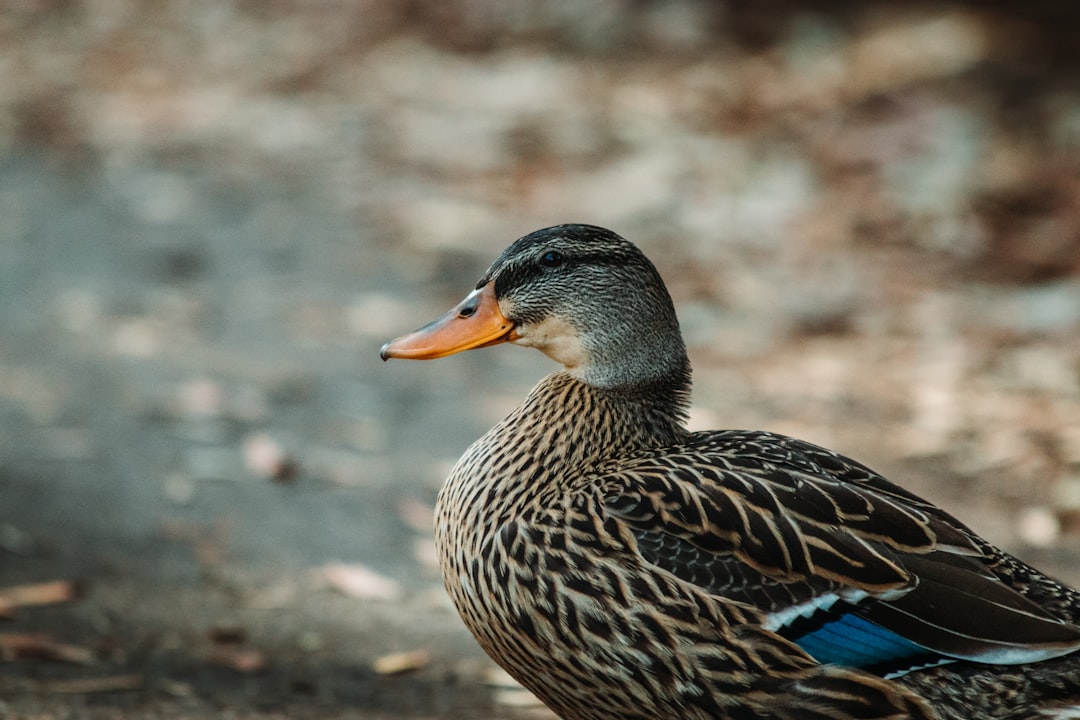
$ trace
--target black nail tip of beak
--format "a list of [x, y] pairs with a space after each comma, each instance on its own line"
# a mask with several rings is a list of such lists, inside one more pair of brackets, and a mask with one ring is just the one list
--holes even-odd
[[381, 359], [385, 362], [391, 359], [388, 350], [390, 343], [385, 343], [382, 347], [379, 354]]

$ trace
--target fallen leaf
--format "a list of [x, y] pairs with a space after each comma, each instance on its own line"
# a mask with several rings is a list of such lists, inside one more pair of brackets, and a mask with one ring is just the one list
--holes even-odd
[[45, 635], [33, 634], [6, 633], [0, 635], [0, 658], [6, 661], [35, 660], [63, 662], [81, 665], [89, 665], [94, 663], [96, 657], [92, 651], [84, 647], [58, 642]]
[[542, 707], [543, 703], [534, 694], [523, 688], [516, 689], [502, 689], [496, 690], [493, 694], [493, 699], [496, 704], [507, 707], [523, 708], [538, 707]]
[[192, 698], [196, 696], [194, 687], [190, 683], [168, 679], [163, 679], [159, 684], [160, 690], [168, 695], [179, 698]]
[[78, 594], [77, 584], [67, 580], [59, 580], [48, 582], [15, 586], [0, 589], [0, 614], [9, 614], [16, 608], [69, 602], [77, 598]]
[[262, 652], [252, 649], [236, 650], [224, 648], [218, 648], [211, 659], [211, 663], [233, 670], [242, 674], [255, 674], [265, 671], [268, 666], [268, 661]]
[[415, 671], [427, 666], [430, 660], [429, 652], [422, 650], [415, 650], [384, 655], [375, 659], [373, 666], [375, 672], [381, 675], [392, 675]]
[[341, 563], [329, 563], [319, 568], [318, 574], [329, 587], [350, 597], [391, 601], [400, 597], [402, 593], [400, 584], [396, 581], [378, 573], [363, 565]]
[[276, 440], [264, 433], [255, 433], [250, 435], [244, 440], [242, 449], [245, 465], [249, 471], [257, 475], [280, 482], [287, 482], [294, 479], [298, 469], [295, 461], [291, 459], [285, 450]]

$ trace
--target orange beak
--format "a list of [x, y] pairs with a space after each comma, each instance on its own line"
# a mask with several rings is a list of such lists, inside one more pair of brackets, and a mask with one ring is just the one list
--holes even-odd
[[379, 355], [384, 361], [391, 358], [410, 359], [435, 359], [467, 350], [514, 340], [514, 324], [504, 317], [498, 306], [492, 282], [469, 294], [463, 301], [440, 318], [413, 332], [395, 339], [382, 347]]

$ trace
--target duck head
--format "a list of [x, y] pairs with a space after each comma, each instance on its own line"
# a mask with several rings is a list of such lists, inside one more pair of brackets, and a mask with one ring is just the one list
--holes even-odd
[[440, 319], [382, 346], [381, 358], [432, 359], [475, 348], [506, 342], [538, 349], [562, 365], [569, 374], [595, 387], [611, 388], [688, 382], [689, 366], [673, 303], [655, 267], [636, 246], [608, 229], [570, 223], [536, 231], [512, 243], [487, 270], [469, 295]]

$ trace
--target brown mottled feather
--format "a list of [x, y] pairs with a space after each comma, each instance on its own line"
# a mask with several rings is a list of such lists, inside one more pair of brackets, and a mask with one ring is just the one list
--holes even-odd
[[[600, 393], [562, 373], [543, 380], [522, 406], [470, 448], [452, 473], [437, 503], [436, 530], [447, 586], [466, 624], [489, 654], [567, 720], [623, 720], [670, 717], [705, 718], [928, 718], [934, 716], [901, 688], [868, 674], [821, 667], [789, 641], [757, 627], [759, 615], [751, 606], [728, 602], [645, 561], [638, 552], [632, 526], [605, 510], [606, 495], [625, 482], [617, 478], [609, 488], [595, 482], [616, 448], [629, 455], [656, 446], [658, 439], [644, 428], [668, 428], [660, 442], [676, 444], [688, 438], [664, 417], [641, 418], [626, 411], [638, 402], [634, 397]], [[599, 443], [593, 436], [603, 427]]]

